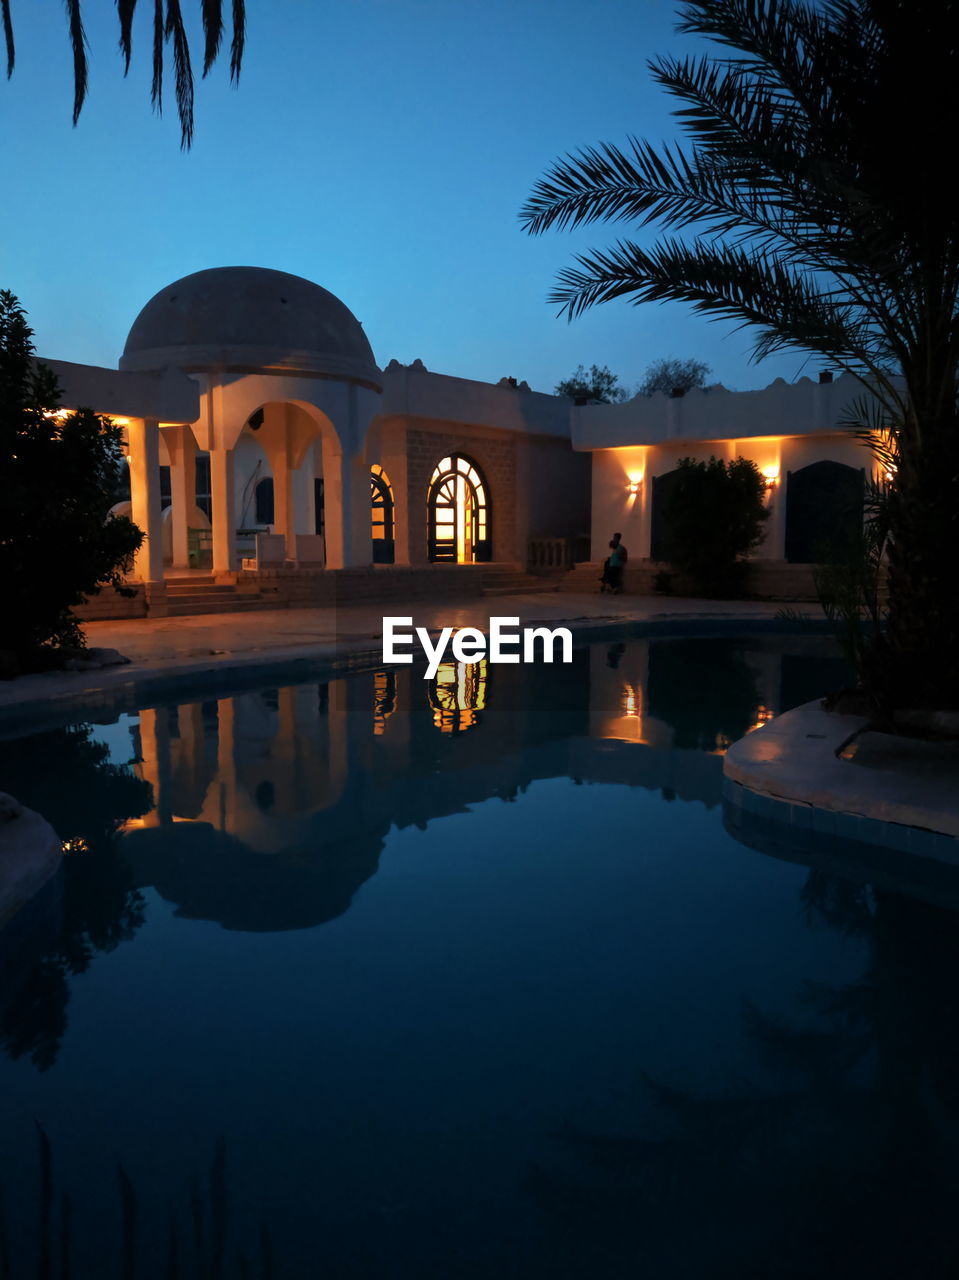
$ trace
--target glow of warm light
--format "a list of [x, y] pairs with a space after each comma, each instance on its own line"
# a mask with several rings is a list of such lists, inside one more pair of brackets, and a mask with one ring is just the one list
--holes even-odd
[[762, 727], [774, 718], [774, 712], [764, 704], [760, 704], [756, 709], [754, 722], [748, 727], [747, 732], [752, 732]]
[[484, 709], [487, 678], [487, 659], [483, 658], [475, 663], [447, 662], [440, 664], [429, 693], [429, 700], [434, 713], [433, 720], [435, 726], [443, 733], [454, 734], [473, 727], [478, 721], [478, 712]]
[[770, 489], [774, 487], [778, 484], [780, 476], [780, 469], [778, 465], [771, 465], [762, 469], [762, 474], [764, 478], [765, 488]]
[[628, 472], [627, 493], [632, 497], [636, 497], [639, 493], [644, 480], [644, 473], [639, 471]]
[[75, 837], [62, 842], [60, 851], [62, 855], [73, 855], [89, 852], [89, 847], [86, 841], [83, 837]]
[[111, 417], [111, 420], [115, 426], [125, 427], [129, 425], [130, 419], [126, 417]]

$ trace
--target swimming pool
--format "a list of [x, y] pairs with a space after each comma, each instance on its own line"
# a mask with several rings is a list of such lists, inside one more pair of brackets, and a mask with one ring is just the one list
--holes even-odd
[[955, 1227], [959, 932], [950, 889], [921, 898], [861, 881], [835, 857], [826, 869], [768, 856], [735, 840], [722, 825], [722, 758], [727, 745], [776, 713], [844, 682], [845, 671], [821, 640], [768, 638], [613, 640], [578, 649], [571, 667], [443, 666], [431, 682], [412, 669], [376, 670], [155, 706], [0, 743], [0, 786], [49, 818], [65, 846], [57, 873], [0, 931], [0, 1276], [143, 1277], [740, 1277], [953, 1275], [959, 1244]]

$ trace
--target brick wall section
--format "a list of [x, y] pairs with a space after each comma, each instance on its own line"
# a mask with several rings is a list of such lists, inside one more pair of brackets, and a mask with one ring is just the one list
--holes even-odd
[[510, 434], [450, 426], [446, 429], [431, 430], [421, 425], [409, 425], [405, 433], [408, 464], [408, 490], [406, 499], [410, 516], [410, 558], [414, 565], [428, 563], [427, 501], [431, 476], [438, 462], [452, 452], [462, 453], [474, 460], [486, 480], [490, 507], [494, 561], [512, 561], [515, 557], [516, 527], [516, 447], [514, 438]]
[[126, 598], [119, 595], [111, 588], [105, 588], [97, 595], [89, 597], [84, 603], [73, 610], [74, 615], [82, 622], [111, 619], [123, 619], [145, 617], [147, 612], [146, 600], [143, 585], [134, 586], [135, 594], [132, 598]]

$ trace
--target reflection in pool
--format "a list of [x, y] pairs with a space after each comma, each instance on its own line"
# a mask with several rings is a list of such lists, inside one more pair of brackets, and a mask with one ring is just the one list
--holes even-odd
[[0, 928], [0, 1276], [143, 1277], [716, 1277], [953, 1275], [958, 1255], [951, 1205], [956, 1181], [959, 938], [950, 883], [924, 898], [770, 857], [737, 844], [721, 825], [722, 755], [729, 743], [787, 707], [843, 682], [842, 666], [811, 640], [613, 641], [578, 651], [572, 667], [442, 667], [432, 682], [405, 668], [145, 709], [0, 744], [0, 786], [47, 816], [65, 851], [55, 876]]

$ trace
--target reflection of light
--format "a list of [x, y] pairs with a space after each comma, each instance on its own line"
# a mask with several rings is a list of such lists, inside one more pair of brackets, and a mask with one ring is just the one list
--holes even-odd
[[89, 852], [89, 847], [86, 841], [83, 837], [75, 837], [61, 842], [61, 854], [66, 855], [85, 853]]
[[755, 714], [755, 719], [752, 724], [748, 727], [747, 732], [751, 732], [760, 728], [774, 718], [774, 712], [764, 704], [760, 704], [756, 709]]
[[441, 732], [455, 734], [471, 727], [478, 722], [478, 712], [484, 709], [487, 677], [487, 659], [483, 658], [474, 663], [447, 662], [440, 664], [429, 691], [429, 700], [434, 712], [433, 723]]
[[380, 736], [385, 732], [386, 722], [396, 709], [396, 686], [394, 672], [375, 672], [374, 679], [374, 736]]
[[640, 685], [632, 685], [627, 683], [624, 687], [623, 706], [625, 716], [641, 719], [643, 714], [643, 691]]

